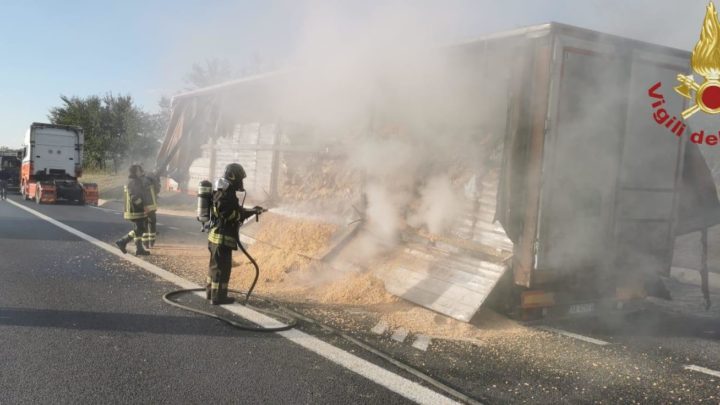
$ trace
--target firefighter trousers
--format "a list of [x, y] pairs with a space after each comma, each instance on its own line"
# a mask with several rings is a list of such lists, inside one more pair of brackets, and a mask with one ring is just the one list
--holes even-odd
[[127, 234], [126, 238], [128, 241], [133, 240], [137, 244], [142, 241], [142, 237], [145, 233], [145, 224], [146, 220], [144, 217], [143, 219], [131, 220], [133, 224], [133, 229]]
[[149, 211], [147, 214], [146, 225], [145, 230], [142, 236], [143, 245], [147, 248], [153, 247], [155, 243], [156, 237], [156, 226], [157, 220], [156, 211]]
[[226, 246], [212, 243], [208, 243], [208, 248], [210, 252], [210, 258], [208, 275], [207, 280], [207, 298], [213, 301], [219, 301], [223, 300], [227, 297], [228, 289], [228, 285], [230, 277], [232, 265], [232, 249]]

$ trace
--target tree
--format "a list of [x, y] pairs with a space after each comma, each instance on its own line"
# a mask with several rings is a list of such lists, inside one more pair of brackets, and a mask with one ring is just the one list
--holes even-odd
[[189, 86], [186, 90], [192, 90], [209, 86], [231, 80], [236, 77], [230, 64], [227, 60], [223, 59], [214, 58], [206, 60], [204, 66], [196, 63], [192, 65], [191, 71], [185, 76], [184, 80]]
[[157, 151], [160, 134], [152, 115], [146, 113], [135, 105], [131, 96], [115, 95], [108, 93], [104, 97], [96, 96], [90, 96], [85, 98], [61, 96], [62, 105], [51, 109], [48, 116], [51, 123], [55, 124], [74, 125], [83, 128], [85, 136], [84, 154], [86, 167], [106, 169], [106, 161], [112, 161], [115, 169], [124, 161], [131, 161], [144, 162], [151, 158]]

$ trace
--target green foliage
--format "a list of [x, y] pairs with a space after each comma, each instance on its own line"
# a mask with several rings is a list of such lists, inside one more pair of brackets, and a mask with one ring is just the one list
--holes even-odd
[[167, 122], [160, 114], [149, 114], [136, 107], [131, 96], [113, 95], [109, 93], [103, 97], [91, 96], [85, 98], [61, 96], [62, 105], [51, 109], [48, 116], [51, 123], [78, 126], [83, 128], [85, 136], [84, 158], [86, 167], [103, 170], [107, 169], [107, 162], [111, 162], [116, 170], [122, 162], [145, 162], [152, 158], [156, 153]]

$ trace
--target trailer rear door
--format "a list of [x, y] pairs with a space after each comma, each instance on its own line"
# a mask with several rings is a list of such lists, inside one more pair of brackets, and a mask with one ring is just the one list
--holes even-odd
[[624, 128], [628, 75], [629, 71], [627, 58], [622, 58], [612, 46], [573, 39], [558, 38], [555, 49], [556, 73], [550, 101], [549, 128], [545, 141], [545, 150], [536, 271], [536, 280], [548, 279], [596, 266], [607, 252], [605, 244], [612, 213], [613, 195], [619, 162], [619, 154]]
[[684, 137], [678, 137], [654, 121], [652, 103], [658, 100], [649, 97], [648, 90], [658, 82], [662, 85], [656, 92], [663, 94], [666, 103], [662, 106], [670, 115], [679, 117], [685, 101], [673, 91], [677, 74], [688, 71], [688, 59], [635, 50], [628, 92], [628, 111], [623, 145], [621, 170], [618, 183], [613, 238], [616, 245], [618, 271], [630, 270], [648, 273], [669, 272], [674, 237], [672, 228], [676, 207], [676, 192], [679, 178], [684, 141], [689, 137], [689, 130]]
[[560, 276], [586, 271], [594, 277], [612, 280], [608, 273], [655, 272], [669, 269], [677, 184], [682, 153], [682, 140], [654, 121], [648, 89], [659, 81], [663, 83], [661, 90], [666, 98], [665, 110], [679, 116], [684, 101], [672, 91], [676, 75], [687, 70], [687, 59], [673, 51], [654, 50], [616, 41], [590, 41], [562, 38], [557, 41], [555, 52], [558, 64], [555, 88], [552, 92], [549, 133], [546, 139], [540, 221], [538, 236], [537, 279], [553, 279]]

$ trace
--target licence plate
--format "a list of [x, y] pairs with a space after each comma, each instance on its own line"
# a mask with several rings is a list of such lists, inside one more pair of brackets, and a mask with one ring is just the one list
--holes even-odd
[[568, 312], [570, 314], [584, 314], [593, 312], [595, 308], [595, 304], [593, 303], [586, 303], [582, 304], [575, 304], [570, 306]]

